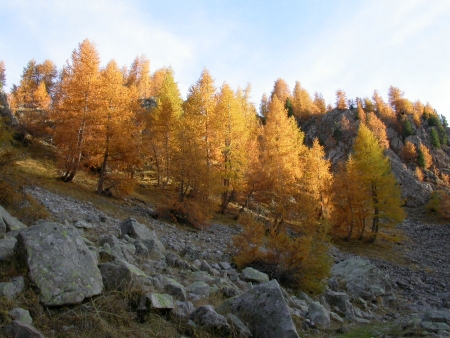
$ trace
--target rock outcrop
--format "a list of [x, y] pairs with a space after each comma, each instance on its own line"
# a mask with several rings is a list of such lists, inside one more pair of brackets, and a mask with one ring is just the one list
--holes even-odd
[[17, 237], [15, 252], [20, 261], [27, 266], [30, 278], [39, 290], [40, 299], [43, 304], [49, 306], [55, 306], [80, 303], [87, 297], [98, 295], [103, 291], [103, 284], [95, 255], [89, 250], [79, 233], [73, 226], [49, 222], [42, 222], [21, 231]]
[[220, 313], [224, 315], [231, 313], [237, 316], [245, 323], [247, 323], [252, 334], [256, 337], [262, 337], [297, 338], [298, 334], [295, 327], [290, 314], [289, 308], [283, 296], [280, 286], [276, 280], [273, 280], [256, 286], [239, 296], [227, 300], [216, 310]]

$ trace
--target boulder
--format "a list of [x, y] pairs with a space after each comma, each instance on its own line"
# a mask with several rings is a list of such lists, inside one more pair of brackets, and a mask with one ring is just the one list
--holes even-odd
[[210, 293], [210, 289], [209, 285], [202, 281], [196, 281], [187, 286], [185, 289], [187, 293], [190, 293], [201, 296], [208, 297]]
[[10, 258], [14, 253], [14, 248], [17, 241], [15, 237], [8, 237], [10, 238], [0, 239], [0, 262], [2, 262]]
[[219, 314], [214, 310], [212, 306], [206, 305], [198, 308], [191, 314], [189, 318], [195, 323], [211, 331], [216, 331], [222, 332], [226, 334], [230, 332], [231, 328], [227, 321], [225, 317]]
[[191, 302], [187, 301], [184, 302], [180, 301], [176, 301], [174, 304], [174, 308], [171, 313], [171, 315], [178, 319], [187, 320], [192, 313], [195, 309], [195, 308]]
[[352, 320], [355, 316], [353, 305], [350, 303], [349, 296], [345, 292], [341, 292], [327, 291], [325, 294], [325, 299], [327, 303], [334, 310], [336, 307], [340, 313], [344, 314], [346, 319]]
[[80, 303], [86, 298], [100, 294], [103, 289], [102, 277], [98, 268], [96, 256], [89, 250], [76, 228], [70, 225], [64, 225], [51, 222], [42, 222], [21, 231], [17, 237], [15, 252], [21, 262], [27, 265], [29, 272], [29, 277], [39, 290], [41, 302], [47, 306], [55, 306]]
[[242, 272], [241, 277], [244, 281], [255, 283], [264, 283], [269, 281], [269, 279], [268, 275], [250, 267], [246, 267]]
[[247, 324], [252, 333], [255, 337], [268, 338], [272, 337], [283, 338], [297, 338], [299, 337], [291, 317], [288, 305], [283, 297], [281, 288], [276, 280], [257, 285], [239, 296], [229, 299], [224, 302], [217, 308], [217, 312], [223, 315], [231, 313], [237, 316]]
[[144, 225], [140, 223], [135, 219], [130, 217], [123, 221], [120, 225], [121, 232], [121, 236], [127, 235], [134, 239], [138, 239], [142, 240], [151, 239], [155, 237], [155, 235], [151, 233], [151, 231]]
[[450, 325], [450, 310], [446, 309], [438, 309], [440, 310], [434, 309], [428, 309], [424, 315], [423, 320], [425, 322], [436, 322], [445, 323], [449, 325]]
[[151, 292], [144, 295], [141, 299], [139, 307], [139, 311], [154, 311], [162, 313], [166, 313], [170, 311], [174, 308], [174, 304], [172, 296], [167, 294], [162, 294]]
[[137, 288], [146, 291], [152, 284], [150, 278], [145, 273], [135, 266], [121, 259], [116, 259], [114, 261], [100, 264], [99, 267], [104, 283], [106, 290], [119, 290], [123, 291]]
[[104, 247], [99, 251], [100, 256], [103, 261], [111, 261], [115, 259], [119, 259], [124, 260], [132, 264], [135, 263], [134, 255], [136, 251], [135, 245], [128, 242], [124, 240], [120, 240], [113, 235], [105, 235], [100, 238], [100, 244]]
[[393, 294], [393, 287], [389, 277], [367, 260], [359, 257], [353, 257], [334, 265], [331, 272], [332, 277], [337, 279], [342, 290], [346, 292], [354, 299], [361, 297], [362, 299], [371, 301], [378, 300], [385, 302], [389, 301], [395, 298]]
[[4, 208], [0, 206], [0, 217], [2, 221], [1, 223], [0, 221], [0, 238], [4, 238], [2, 236], [2, 229], [4, 229], [3, 235], [4, 237], [5, 232], [21, 230], [27, 228], [27, 226], [8, 213]]
[[448, 331], [450, 330], [450, 326], [445, 323], [439, 322], [432, 322], [422, 321], [421, 324], [420, 324], [423, 329], [427, 331], [437, 333], [440, 331]]
[[44, 338], [46, 337], [35, 328], [31, 325], [20, 321], [15, 320], [6, 326], [4, 330], [6, 337], [17, 338]]
[[9, 314], [13, 320], [16, 320], [26, 324], [32, 325], [33, 321], [30, 315], [29, 311], [21, 308], [15, 308], [9, 312]]
[[317, 302], [314, 302], [309, 305], [308, 310], [308, 316], [314, 323], [322, 328], [326, 329], [329, 328], [330, 324], [330, 315], [328, 311], [324, 306]]
[[164, 260], [165, 258], [166, 250], [162, 242], [155, 236], [154, 238], [146, 239], [142, 240], [142, 242], [148, 250], [148, 254], [149, 258], [156, 260]]
[[0, 283], [0, 296], [4, 296], [8, 299], [14, 299], [17, 295], [23, 291], [25, 287], [25, 283], [23, 277], [21, 276], [20, 276], [12, 278], [9, 282], [4, 282]]
[[181, 301], [186, 301], [186, 291], [183, 285], [182, 285], [175, 280], [171, 278], [165, 277], [163, 277], [162, 280], [164, 287], [164, 291], [180, 300]]

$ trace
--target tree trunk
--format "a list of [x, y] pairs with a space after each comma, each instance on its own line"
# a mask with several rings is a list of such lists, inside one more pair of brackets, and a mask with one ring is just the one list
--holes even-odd
[[97, 194], [101, 195], [103, 192], [103, 187], [104, 179], [106, 175], [106, 173], [107, 161], [109, 156], [108, 151], [105, 151], [104, 157], [101, 169], [100, 176], [98, 181]]

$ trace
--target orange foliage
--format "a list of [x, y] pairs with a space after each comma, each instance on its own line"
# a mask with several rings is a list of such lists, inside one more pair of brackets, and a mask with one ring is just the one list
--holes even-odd
[[411, 142], [407, 141], [406, 142], [404, 146], [403, 146], [401, 150], [400, 155], [404, 162], [408, 162], [407, 163], [416, 161], [417, 157], [417, 153], [416, 148]]

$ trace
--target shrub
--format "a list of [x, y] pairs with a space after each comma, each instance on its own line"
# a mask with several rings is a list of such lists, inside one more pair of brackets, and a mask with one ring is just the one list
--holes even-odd
[[233, 238], [233, 244], [236, 250], [234, 261], [240, 268], [251, 266], [277, 280], [283, 285], [316, 293], [322, 292], [324, 288], [323, 280], [329, 275], [330, 267], [330, 261], [327, 252], [328, 248], [325, 239], [324, 233], [319, 234], [321, 226], [314, 236], [299, 236], [298, 234], [270, 229], [250, 215], [244, 215], [239, 219], [244, 231]]
[[429, 212], [437, 214], [440, 217], [447, 220], [450, 219], [450, 196], [448, 192], [443, 190], [436, 190], [431, 194], [431, 198], [429, 202], [426, 207]]

